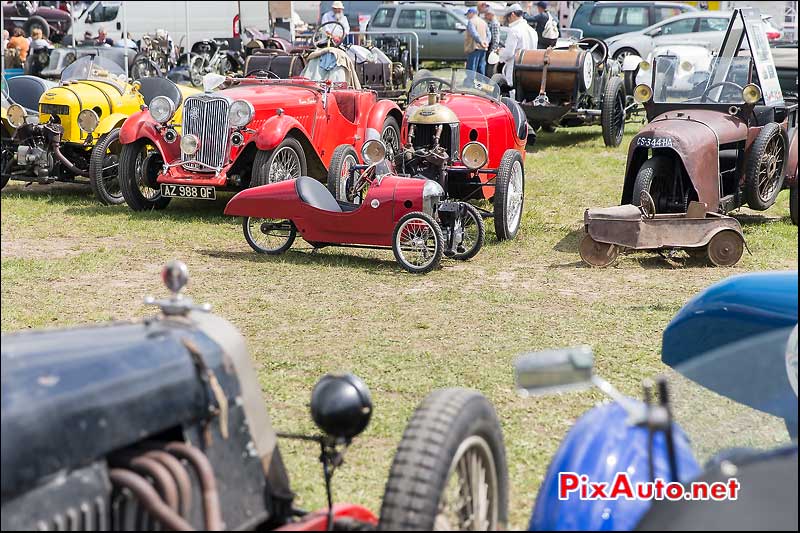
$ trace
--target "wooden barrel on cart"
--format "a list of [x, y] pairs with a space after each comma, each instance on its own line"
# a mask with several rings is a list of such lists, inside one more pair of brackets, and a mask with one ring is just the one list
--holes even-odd
[[515, 59], [513, 85], [516, 91], [516, 100], [532, 100], [540, 93], [546, 56], [549, 60], [545, 91], [551, 101], [556, 100], [570, 100], [577, 91], [587, 91], [586, 80], [588, 75], [589, 85], [593, 76], [594, 65], [592, 55], [587, 51], [574, 46], [567, 49], [538, 50], [520, 50]]

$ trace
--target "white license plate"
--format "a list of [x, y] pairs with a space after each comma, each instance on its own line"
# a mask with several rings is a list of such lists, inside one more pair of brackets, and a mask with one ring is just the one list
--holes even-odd
[[175, 184], [161, 184], [161, 195], [165, 197], [170, 197], [185, 198], [207, 200], [216, 200], [216, 189], [212, 186], [177, 185]]

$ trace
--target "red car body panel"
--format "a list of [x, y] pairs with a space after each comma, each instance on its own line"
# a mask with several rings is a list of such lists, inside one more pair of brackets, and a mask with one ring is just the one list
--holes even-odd
[[[512, 148], [519, 152], [524, 164], [526, 153], [527, 134], [524, 138], [519, 138], [511, 111], [501, 102], [469, 94], [443, 93], [439, 102], [452, 110], [460, 121], [459, 139], [460, 139], [459, 153], [468, 142], [474, 140], [483, 144], [488, 150], [488, 162], [485, 169], [497, 169], [506, 150]], [[421, 96], [409, 104], [405, 114], [401, 130], [401, 140], [404, 145], [408, 142], [408, 126], [407, 117], [413, 114], [415, 107], [427, 105], [427, 96]], [[494, 195], [494, 187], [482, 187], [483, 198], [488, 199]], [[481, 182], [485, 183], [495, 178], [494, 174], [478, 173]]]
[[224, 211], [225, 215], [291, 220], [295, 225], [299, 234], [308, 242], [390, 247], [396, 222], [406, 213], [423, 210], [422, 200], [425, 180], [388, 175], [379, 180], [375, 180], [368, 190], [367, 195], [361, 206], [352, 211], [334, 212], [319, 209], [302, 201], [296, 191], [296, 179], [247, 189], [235, 195], [228, 203]]
[[[369, 510], [359, 505], [345, 504], [333, 505], [334, 521], [339, 520], [346, 519], [372, 526], [377, 526], [378, 520], [376, 516]], [[326, 531], [328, 520], [327, 510], [319, 510], [304, 517], [300, 521], [286, 525], [276, 529], [278, 531]]]

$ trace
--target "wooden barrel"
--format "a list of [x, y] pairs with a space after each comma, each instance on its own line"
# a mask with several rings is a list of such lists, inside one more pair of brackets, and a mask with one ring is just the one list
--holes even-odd
[[[558, 96], [569, 99], [577, 90], [585, 90], [583, 79], [584, 61], [592, 61], [591, 55], [586, 51], [576, 47], [567, 49], [549, 51], [549, 63], [547, 71], [546, 92], [549, 97]], [[515, 58], [513, 83], [517, 94], [517, 100], [521, 97], [526, 100], [532, 99], [539, 94], [542, 82], [542, 78], [547, 50], [539, 49], [535, 50], [520, 50]]]

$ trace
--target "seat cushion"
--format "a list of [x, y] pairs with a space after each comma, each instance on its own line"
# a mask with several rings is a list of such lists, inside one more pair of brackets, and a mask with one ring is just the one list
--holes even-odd
[[182, 99], [182, 95], [176, 84], [167, 78], [155, 77], [145, 77], [138, 80], [141, 84], [139, 91], [142, 95], [146, 105], [149, 105], [153, 98], [161, 95], [169, 97], [175, 103], [176, 107], [180, 106]]
[[588, 216], [593, 219], [640, 220], [642, 216], [642, 212], [638, 206], [627, 204], [628, 205], [623, 205], [606, 208], [597, 208], [588, 210]]
[[328, 190], [326, 186], [311, 177], [302, 176], [296, 179], [296, 192], [301, 200], [311, 206], [323, 210], [333, 212], [343, 212], [340, 205]]
[[7, 80], [8, 91], [8, 95], [11, 101], [20, 105], [30, 111], [38, 113], [40, 96], [44, 93], [48, 86], [42, 79], [34, 76], [22, 75]]
[[503, 97], [501, 100], [504, 105], [510, 110], [514, 121], [516, 131], [519, 138], [526, 138], [528, 134], [528, 126], [526, 116], [520, 105], [514, 100], [508, 97]]

